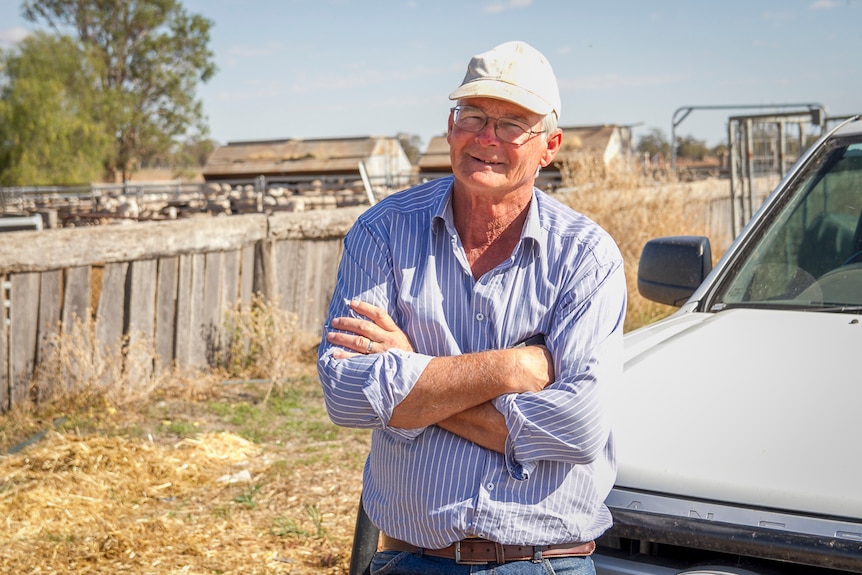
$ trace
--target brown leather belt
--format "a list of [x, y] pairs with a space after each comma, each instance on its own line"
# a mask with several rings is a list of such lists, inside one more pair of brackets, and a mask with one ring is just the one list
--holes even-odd
[[460, 564], [479, 564], [529, 560], [538, 562], [545, 558], [584, 556], [591, 555], [595, 549], [595, 542], [558, 544], [539, 546], [517, 545], [503, 545], [483, 539], [474, 538], [464, 539], [441, 549], [433, 549], [421, 548], [400, 540], [381, 534], [381, 550], [408, 552], [423, 555], [451, 559]]

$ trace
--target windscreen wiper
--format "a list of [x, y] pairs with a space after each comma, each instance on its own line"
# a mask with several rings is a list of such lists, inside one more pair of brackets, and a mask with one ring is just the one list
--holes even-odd
[[710, 309], [711, 312], [719, 312], [734, 309], [754, 309], [775, 310], [798, 311], [824, 312], [831, 313], [862, 313], [862, 305], [837, 303], [833, 302], [813, 302], [801, 303], [784, 300], [782, 301], [772, 301], [740, 302], [728, 303], [722, 302], [714, 304]]
[[847, 313], [862, 313], [862, 305], [835, 304], [831, 303], [824, 303], [816, 306], [812, 305], [807, 307], [801, 308], [801, 311], [824, 312]]

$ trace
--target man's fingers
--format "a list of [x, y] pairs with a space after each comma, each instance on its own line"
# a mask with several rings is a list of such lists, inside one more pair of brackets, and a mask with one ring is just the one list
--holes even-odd
[[362, 319], [347, 317], [340, 317], [338, 318], [334, 318], [332, 322], [333, 327], [337, 329], [366, 337], [372, 337], [375, 326], [372, 322]]
[[347, 350], [335, 349], [332, 353], [332, 357], [335, 359], [346, 359], [360, 355], [361, 354], [345, 351]]
[[349, 300], [349, 305], [353, 311], [363, 317], [338, 317], [333, 319], [331, 324], [335, 331], [327, 334], [328, 341], [334, 345], [338, 345], [361, 354], [367, 354], [383, 352], [395, 348], [405, 351], [412, 352], [413, 348], [409, 339], [385, 310], [374, 305], [356, 300]]
[[409, 339], [386, 310], [375, 305], [357, 300], [351, 300], [349, 304], [352, 310], [369, 320], [364, 324], [356, 324], [356, 328], [350, 331], [364, 335], [381, 347], [374, 347], [374, 351], [384, 351], [394, 348], [412, 352], [413, 348]]
[[374, 340], [364, 336], [341, 332], [333, 332], [327, 333], [327, 340], [331, 343], [354, 351], [358, 353], [368, 354], [377, 351], [382, 351], [379, 345], [375, 344]]
[[399, 329], [392, 318], [384, 309], [359, 300], [351, 300], [350, 305], [351, 309], [363, 316], [368, 318], [372, 322], [379, 327], [387, 331], [392, 331]]

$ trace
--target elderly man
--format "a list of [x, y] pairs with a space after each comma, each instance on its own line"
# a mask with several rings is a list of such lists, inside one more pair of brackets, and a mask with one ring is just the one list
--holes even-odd
[[[622, 260], [616, 244], [599, 226], [534, 187], [537, 172], [550, 164], [561, 147], [560, 96], [552, 68], [542, 54], [523, 42], [508, 42], [472, 58], [462, 85], [448, 96], [456, 102], [447, 121], [453, 175], [394, 194], [363, 213], [348, 234], [319, 354], [319, 373], [331, 421], [341, 426], [374, 429], [371, 451], [364, 470], [363, 501], [369, 518], [381, 531], [381, 549], [372, 560], [372, 571], [391, 573], [592, 573], [593, 540], [612, 524], [603, 501], [615, 478], [614, 446], [603, 396], [621, 369], [621, 341], [626, 295]], [[518, 345], [540, 337], [540, 344]]]

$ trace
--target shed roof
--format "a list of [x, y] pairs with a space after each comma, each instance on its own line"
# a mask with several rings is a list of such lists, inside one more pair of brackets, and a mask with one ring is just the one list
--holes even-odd
[[429, 143], [425, 151], [420, 157], [418, 163], [418, 167], [420, 171], [440, 171], [449, 170], [451, 166], [449, 151], [449, 146], [445, 135], [441, 136], [433, 137]]
[[203, 171], [204, 177], [208, 179], [265, 176], [300, 175], [311, 175], [341, 173], [358, 173], [358, 162], [373, 155], [378, 143], [386, 137], [366, 136], [362, 137], [309, 139], [292, 139], [231, 142], [216, 149], [210, 157]]
[[613, 125], [597, 125], [595, 126], [569, 127], [563, 127], [563, 140], [561, 149], [557, 157], [557, 161], [564, 159], [567, 154], [580, 153], [596, 154], [603, 155], [614, 134], [620, 127]]

